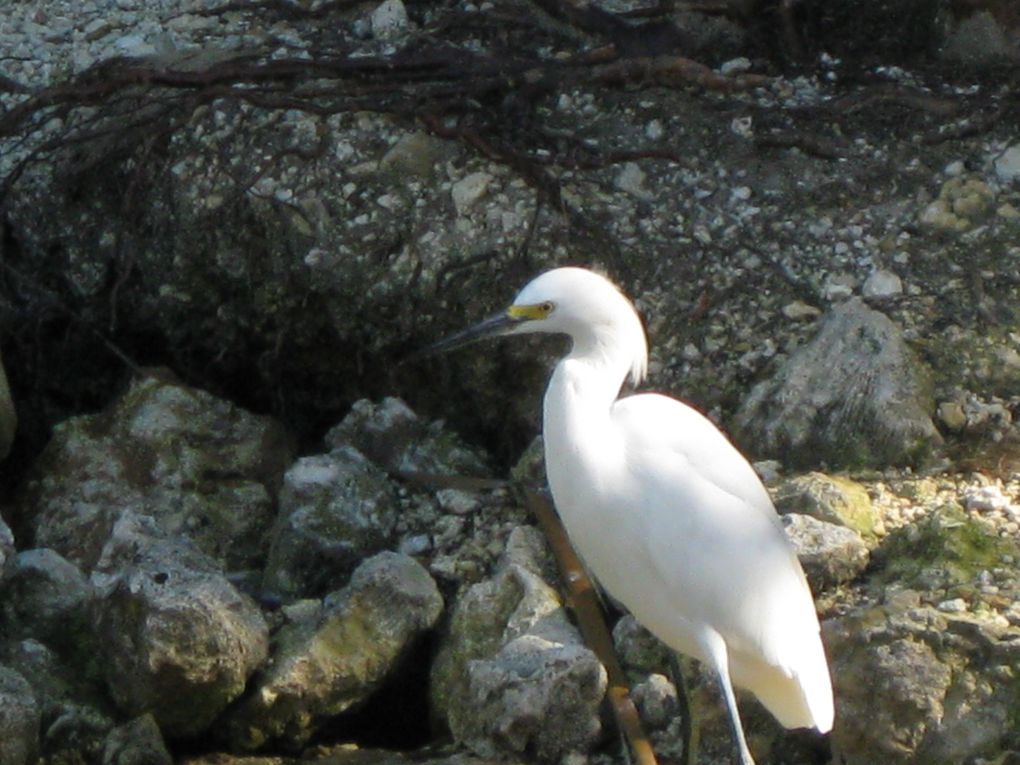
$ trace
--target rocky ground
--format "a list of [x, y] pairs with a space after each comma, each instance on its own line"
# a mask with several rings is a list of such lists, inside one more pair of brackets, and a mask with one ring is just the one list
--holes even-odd
[[[576, 632], [546, 546], [512, 484], [541, 484], [538, 403], [557, 342], [498, 343], [445, 358], [402, 363], [408, 352], [505, 304], [531, 275], [555, 263], [602, 267], [637, 301], [652, 343], [651, 384], [707, 411], [758, 462], [815, 591], [838, 702], [831, 736], [784, 732], [749, 698], [743, 713], [759, 763], [980, 763], [1020, 756], [1020, 242], [1019, 19], [1010, 2], [803, 3], [708, 15], [677, 8], [647, 17], [628, 1], [588, 10], [563, 3], [216, 3], [199, 0], [43, 0], [15, 4], [0, 19], [0, 374], [0, 653], [0, 763], [103, 763], [482, 760], [618, 762], [621, 749], [603, 702], [606, 673]], [[614, 641], [655, 748], [665, 760], [681, 749], [676, 693], [661, 648], [626, 615], [615, 622]], [[700, 761], [725, 763], [731, 751], [721, 704], [710, 680], [688, 665]]]

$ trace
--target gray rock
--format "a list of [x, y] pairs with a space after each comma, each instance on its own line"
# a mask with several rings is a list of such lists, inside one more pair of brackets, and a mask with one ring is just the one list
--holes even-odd
[[867, 609], [823, 623], [823, 634], [831, 660], [838, 714], [831, 738], [836, 761], [850, 765], [913, 763], [941, 765], [970, 761], [983, 753], [1004, 751], [1015, 732], [1015, 700], [1020, 690], [1020, 656], [1015, 635], [973, 618], [949, 616], [930, 608], [889, 604], [884, 607]]
[[34, 694], [30, 685], [18, 672], [9, 667], [0, 665], [0, 762], [4, 765], [30, 765], [36, 761], [39, 745], [40, 713]]
[[45, 548], [23, 551], [16, 556], [11, 574], [0, 586], [0, 632], [10, 639], [35, 638], [67, 655], [77, 655], [85, 660], [94, 647], [89, 609], [92, 597], [92, 587], [78, 568], [54, 551]]
[[811, 472], [782, 482], [771, 493], [779, 514], [796, 513], [808, 515], [822, 521], [846, 527], [868, 537], [874, 537], [881, 524], [880, 515], [873, 505], [867, 491], [863, 485], [843, 476], [832, 476], [817, 472]]
[[926, 371], [906, 344], [898, 327], [886, 316], [865, 306], [858, 298], [835, 306], [814, 339], [794, 353], [772, 379], [756, 385], [742, 406], [736, 422], [741, 442], [754, 445], [754, 451], [783, 461], [787, 466], [800, 467], [826, 463], [832, 466], [879, 466], [917, 463], [941, 440], [929, 415], [935, 410]]
[[6, 458], [12, 444], [17, 426], [17, 415], [11, 395], [7, 378], [3, 363], [2, 355], [0, 355], [0, 461]]
[[348, 586], [328, 596], [316, 616], [284, 626], [274, 638], [272, 661], [244, 702], [230, 715], [229, 728], [233, 746], [250, 751], [276, 739], [289, 746], [305, 744], [323, 721], [365, 700], [399, 665], [406, 652], [423, 633], [434, 626], [442, 611], [444, 601], [428, 572], [414, 560], [398, 553], [383, 552], [362, 563], [355, 571]]
[[857, 532], [845, 527], [822, 521], [808, 515], [792, 513], [782, 516], [785, 532], [793, 544], [813, 592], [817, 593], [852, 580], [865, 569], [869, 561], [868, 547]]
[[399, 398], [387, 397], [377, 404], [365, 399], [355, 402], [345, 419], [326, 434], [325, 441], [332, 448], [353, 445], [392, 475], [412, 473], [477, 476], [488, 475], [490, 471], [483, 456], [464, 444], [462, 440], [440, 422], [429, 422], [421, 419]]
[[153, 520], [125, 513], [117, 522], [91, 577], [97, 592], [95, 622], [100, 644], [100, 661], [112, 697], [122, 711], [133, 716], [151, 712], [168, 738], [192, 737], [205, 731], [226, 706], [241, 694], [251, 673], [264, 662], [268, 652], [268, 628], [258, 608], [248, 597], [238, 592], [226, 579], [212, 560], [185, 541], [161, 538]]
[[204, 392], [152, 375], [135, 380], [128, 392], [103, 414], [71, 418], [56, 427], [51, 441], [36, 465], [18, 510], [33, 525], [36, 547], [51, 547], [87, 571], [94, 565], [115, 521], [125, 509], [143, 507], [167, 533], [188, 535], [206, 552], [232, 568], [257, 567], [265, 558], [265, 534], [272, 522], [274, 498], [284, 470], [292, 459], [292, 450], [281, 426], [269, 418], [255, 416]]
[[549, 575], [550, 561], [539, 531], [523, 526], [513, 531], [495, 577], [470, 587], [456, 602], [448, 635], [434, 664], [432, 679], [433, 710], [446, 721], [455, 738], [483, 757], [531, 755], [554, 762], [569, 752], [586, 750], [600, 735], [599, 707], [606, 688], [605, 671], [570, 623], [556, 591], [542, 578]]
[[102, 765], [173, 765], [173, 760], [166, 748], [160, 730], [151, 714], [144, 714], [112, 730], [107, 737], [102, 756]]
[[0, 516], [0, 584], [14, 567], [16, 555], [15, 544], [13, 534], [11, 530]]
[[353, 447], [338, 447], [328, 454], [301, 458], [286, 472], [280, 495], [280, 509], [272, 534], [272, 541], [263, 583], [267, 590], [286, 597], [316, 597], [341, 586], [361, 561], [388, 546], [391, 542], [398, 514], [397, 497], [385, 474]]
[[72, 660], [63, 658], [47, 646], [33, 639], [0, 644], [0, 663], [15, 666], [32, 688], [44, 726], [41, 730], [41, 752], [50, 762], [59, 763], [93, 762], [97, 761], [107, 734], [114, 724], [114, 710], [109, 708], [108, 695], [94, 665], [81, 661], [80, 654]]

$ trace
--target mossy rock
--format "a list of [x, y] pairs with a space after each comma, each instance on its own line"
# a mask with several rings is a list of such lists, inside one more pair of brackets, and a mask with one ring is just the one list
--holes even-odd
[[957, 504], [946, 504], [918, 522], [897, 530], [890, 534], [872, 555], [877, 564], [877, 580], [883, 584], [895, 582], [904, 586], [921, 589], [966, 588], [973, 583], [981, 571], [1003, 566], [1009, 555], [1016, 559], [1020, 554], [1020, 541], [998, 536], [990, 526], [968, 515]]

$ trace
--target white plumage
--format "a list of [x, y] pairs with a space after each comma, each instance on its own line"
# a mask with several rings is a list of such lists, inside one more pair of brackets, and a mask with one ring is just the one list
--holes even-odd
[[447, 349], [483, 335], [538, 332], [563, 333], [573, 338], [571, 352], [557, 364], [545, 395], [543, 427], [547, 473], [554, 502], [575, 548], [606, 591], [667, 645], [712, 667], [719, 676], [743, 764], [752, 765], [732, 691], [733, 684], [751, 690], [785, 727], [813, 727], [825, 733], [832, 728], [833, 704], [830, 678], [810, 589], [769, 497], [752, 467], [708, 419], [675, 399], [653, 393], [617, 398], [626, 375], [640, 383], [647, 365], [647, 347], [642, 326], [630, 302], [606, 278], [585, 269], [563, 268], [541, 274], [521, 291], [507, 312], [439, 345]]

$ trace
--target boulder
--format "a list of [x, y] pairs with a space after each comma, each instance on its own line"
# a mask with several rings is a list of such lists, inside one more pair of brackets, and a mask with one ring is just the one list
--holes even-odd
[[16, 671], [8, 666], [0, 665], [0, 762], [4, 765], [32, 765], [36, 760], [39, 742], [40, 714], [35, 696], [29, 683]]
[[329, 453], [301, 458], [286, 472], [280, 495], [280, 508], [271, 536], [272, 540], [263, 582], [267, 591], [285, 597], [319, 597], [343, 585], [360, 562], [387, 547], [391, 541], [399, 511], [396, 494], [385, 474], [352, 446], [339, 446]]
[[115, 522], [125, 510], [143, 508], [166, 533], [189, 535], [205, 552], [233, 569], [257, 568], [265, 558], [265, 535], [273, 519], [275, 497], [285, 468], [292, 461], [292, 449], [284, 429], [272, 419], [251, 414], [221, 399], [153, 373], [136, 379], [126, 393], [102, 414], [74, 417], [56, 426], [52, 439], [35, 465], [17, 508], [19, 517], [26, 519], [33, 532], [35, 546], [52, 548], [88, 572], [95, 564]]
[[135, 716], [151, 713], [168, 739], [194, 737], [205, 731], [225, 708], [242, 693], [251, 674], [267, 659], [269, 630], [257, 606], [228, 582], [213, 560], [185, 540], [162, 537], [152, 519], [124, 513], [117, 522], [91, 577], [97, 592], [95, 623], [100, 647], [99, 660], [112, 698], [123, 713]]
[[304, 745], [324, 721], [364, 701], [400, 666], [402, 658], [420, 637], [435, 625], [443, 609], [443, 599], [427, 571], [411, 558], [394, 552], [382, 552], [360, 564], [346, 587], [327, 596], [322, 603], [280, 629], [273, 639], [272, 661], [260, 675], [253, 689], [229, 717], [229, 731], [233, 746], [245, 750], [256, 749], [272, 741], [292, 747]]
[[750, 446], [755, 453], [782, 460], [785, 465], [796, 468], [809, 467], [824, 463], [831, 467], [873, 467], [920, 463], [941, 439], [930, 417], [935, 409], [928, 372], [906, 344], [901, 329], [886, 316], [855, 298], [833, 307], [814, 338], [792, 354], [772, 378], [756, 385], [743, 403], [735, 421], [738, 440]]
[[455, 739], [482, 757], [535, 757], [544, 761], [557, 761], [570, 752], [584, 752], [598, 739], [601, 729], [599, 710], [606, 688], [606, 672], [571, 624], [557, 592], [543, 577], [552, 577], [550, 557], [540, 533], [532, 527], [519, 527], [513, 531], [495, 576], [468, 588], [459, 598], [454, 609], [449, 630], [432, 670], [433, 710], [448, 725]]

